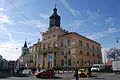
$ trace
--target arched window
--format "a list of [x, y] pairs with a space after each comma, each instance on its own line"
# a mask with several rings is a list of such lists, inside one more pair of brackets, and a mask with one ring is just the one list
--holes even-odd
[[83, 54], [83, 51], [80, 51], [80, 54]]
[[89, 52], [87, 52], [87, 56], [90, 56]]

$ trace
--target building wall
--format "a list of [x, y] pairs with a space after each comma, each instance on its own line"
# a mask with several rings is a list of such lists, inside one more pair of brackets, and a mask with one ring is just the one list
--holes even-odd
[[[92, 40], [78, 34], [79, 33], [74, 33], [72, 32], [68, 33], [68, 32], [59, 28], [52, 27], [53, 30], [49, 29], [44, 33], [42, 35], [43, 40], [42, 41], [37, 43], [32, 46], [30, 52], [32, 53], [33, 63], [33, 67], [42, 67], [46, 68], [51, 67], [59, 67], [63, 68], [70, 67], [70, 68], [77, 67], [86, 66], [90, 66], [97, 63], [102, 63], [101, 50], [101, 45], [98, 43]], [[50, 61], [48, 57], [49, 57], [50, 54], [52, 56], [52, 60], [50, 65], [49, 63]], [[24, 58], [28, 61], [29, 61], [30, 58]]]
[[[59, 63], [58, 65], [62, 67], [75, 67], [86, 66], [90, 66], [96, 63], [102, 63], [101, 51], [101, 47], [99, 43], [96, 42], [86, 38], [75, 33], [73, 33], [63, 36], [62, 35], [59, 39], [59, 55], [58, 53], [59, 58], [58, 59]], [[71, 61], [71, 66], [69, 66], [69, 58]], [[70, 40], [70, 44], [68, 46], [68, 42], [66, 41]], [[63, 42], [63, 46], [61, 48], [61, 42]], [[64, 61], [64, 65], [62, 65], [62, 60]], [[81, 45], [79, 41], [82, 41], [82, 45]], [[89, 47], [86, 46], [86, 44], [89, 44]], [[94, 49], [93, 47], [94, 44]], [[98, 46], [98, 51], [97, 49]], [[67, 60], [67, 65], [66, 63]]]

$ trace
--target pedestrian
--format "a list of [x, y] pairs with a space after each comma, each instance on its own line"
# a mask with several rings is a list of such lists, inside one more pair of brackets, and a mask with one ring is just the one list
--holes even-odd
[[79, 80], [78, 75], [78, 69], [75, 70], [75, 75], [74, 75], [76, 79], [77, 80]]

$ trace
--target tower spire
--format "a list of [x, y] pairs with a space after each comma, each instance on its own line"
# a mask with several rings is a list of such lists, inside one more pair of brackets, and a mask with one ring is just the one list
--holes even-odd
[[57, 13], [57, 10], [56, 5], [55, 3], [55, 8], [53, 10], [53, 14], [49, 17], [50, 21], [49, 22], [49, 26], [50, 28], [55, 26], [60, 28], [60, 17]]
[[27, 47], [26, 37], [25, 40], [24, 47]]
[[56, 7], [56, 2], [55, 4], [55, 9]]

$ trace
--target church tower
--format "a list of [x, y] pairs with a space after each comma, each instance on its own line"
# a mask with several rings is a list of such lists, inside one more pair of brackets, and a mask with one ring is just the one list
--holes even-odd
[[29, 54], [29, 48], [28, 50], [26, 39], [24, 45], [22, 48], [22, 54], [21, 55], [23, 56], [27, 54]]
[[54, 27], [55, 26], [60, 28], [60, 17], [57, 13], [57, 10], [56, 5], [54, 9], [53, 10], [53, 14], [48, 18], [50, 19], [49, 24], [49, 28]]

